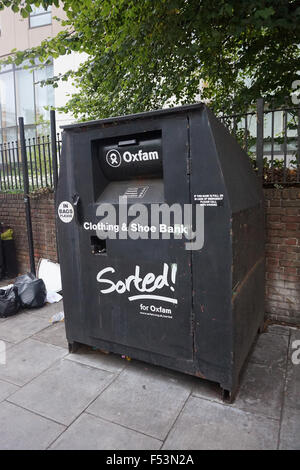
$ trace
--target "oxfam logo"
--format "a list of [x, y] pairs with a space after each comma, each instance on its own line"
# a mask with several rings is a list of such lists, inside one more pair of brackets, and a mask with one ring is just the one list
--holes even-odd
[[106, 161], [110, 166], [115, 168], [120, 166], [122, 161], [121, 156], [118, 150], [113, 149], [109, 151], [108, 151], [106, 155]]
[[106, 161], [111, 167], [116, 168], [121, 165], [122, 161], [126, 164], [129, 164], [133, 162], [145, 162], [155, 160], [159, 160], [159, 155], [157, 150], [147, 152], [140, 149], [135, 153], [129, 151], [125, 151], [122, 156], [117, 149], [112, 149], [107, 152], [106, 157]]

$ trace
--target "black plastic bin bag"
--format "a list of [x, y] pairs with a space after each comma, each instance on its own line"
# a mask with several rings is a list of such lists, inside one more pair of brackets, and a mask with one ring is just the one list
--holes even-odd
[[25, 308], [38, 308], [43, 306], [45, 302], [47, 293], [45, 285], [43, 280], [36, 278], [32, 273], [27, 273], [18, 277], [13, 285], [17, 288], [19, 297], [21, 302], [21, 306]]
[[0, 289], [0, 317], [3, 318], [8, 317], [14, 315], [19, 311], [20, 307], [20, 300], [18, 294], [17, 288], [14, 285], [13, 287], [6, 289]]

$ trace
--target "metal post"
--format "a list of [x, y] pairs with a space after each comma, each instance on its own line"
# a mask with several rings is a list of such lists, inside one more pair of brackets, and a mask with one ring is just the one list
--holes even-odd
[[24, 120], [21, 116], [19, 119], [20, 140], [21, 148], [21, 153], [23, 176], [24, 194], [24, 198], [26, 218], [27, 233], [31, 273], [36, 275], [34, 256], [34, 249], [32, 229], [31, 214], [29, 192], [29, 186], [28, 171], [26, 149], [25, 137], [24, 126]]
[[258, 176], [260, 180], [261, 181], [262, 181], [263, 173], [263, 150], [264, 128], [264, 102], [263, 98], [259, 98], [257, 101], [257, 129], [256, 152], [256, 157], [258, 172]]
[[56, 134], [56, 126], [55, 111], [51, 109], [50, 114], [51, 135], [51, 144], [52, 160], [53, 176], [54, 188], [54, 192], [56, 192], [58, 179], [58, 172], [57, 155]]
[[297, 127], [297, 181], [299, 184], [300, 180], [300, 108], [298, 108], [297, 113], [298, 120]]
[[[56, 132], [56, 123], [55, 112], [54, 110], [50, 110], [50, 114], [51, 134], [51, 141], [52, 163], [53, 174], [54, 196], [54, 203], [56, 199], [56, 193], [58, 181], [58, 172], [57, 153]], [[57, 227], [56, 228], [56, 244], [57, 260], [59, 263], [59, 252], [58, 248]]]

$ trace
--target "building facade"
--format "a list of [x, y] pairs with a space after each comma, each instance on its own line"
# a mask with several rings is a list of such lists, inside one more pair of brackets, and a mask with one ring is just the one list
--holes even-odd
[[[34, 137], [47, 134], [49, 130], [49, 110], [44, 107], [63, 106], [67, 100], [67, 94], [72, 92], [72, 85], [64, 81], [57, 89], [50, 86], [41, 86], [41, 81], [68, 70], [72, 68], [76, 68], [84, 58], [78, 54], [72, 54], [52, 61], [42, 69], [37, 69], [29, 63], [18, 66], [13, 65], [0, 67], [0, 142], [9, 142], [17, 140], [17, 123], [20, 116], [24, 118], [26, 137]], [[19, 14], [7, 8], [0, 12], [0, 59], [7, 57], [13, 49], [23, 50], [40, 45], [42, 40], [56, 36], [62, 28], [60, 24], [55, 18], [65, 19], [65, 14], [62, 8], [53, 7], [46, 11], [41, 7], [35, 8], [30, 17], [25, 19]], [[72, 122], [72, 116], [57, 113], [57, 121], [58, 125]]]

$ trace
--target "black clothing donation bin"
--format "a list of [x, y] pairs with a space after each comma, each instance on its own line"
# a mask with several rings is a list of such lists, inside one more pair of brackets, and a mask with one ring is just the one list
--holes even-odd
[[264, 319], [264, 218], [262, 190], [248, 157], [227, 130], [203, 103], [187, 106], [64, 126], [61, 163], [56, 199], [59, 253], [61, 268], [67, 341], [72, 352], [80, 343], [193, 375], [219, 383], [226, 396], [233, 397], [238, 385], [239, 374]]

